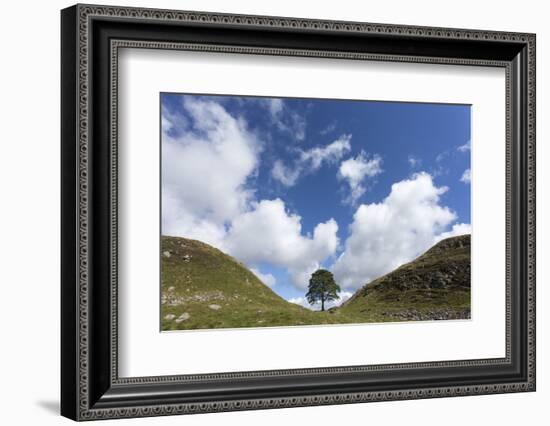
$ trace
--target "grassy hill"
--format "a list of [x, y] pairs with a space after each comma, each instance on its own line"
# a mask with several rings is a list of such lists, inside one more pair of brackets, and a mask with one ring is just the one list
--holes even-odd
[[176, 237], [163, 236], [161, 242], [161, 329], [168, 330], [312, 325], [445, 319], [470, 318], [470, 236], [455, 237], [441, 241], [420, 257], [373, 281], [359, 290], [341, 307], [322, 312], [315, 312], [298, 305], [288, 302], [276, 294], [241, 263], [217, 249], [199, 241]]
[[161, 330], [225, 328], [298, 325], [349, 322], [348, 318], [323, 312], [314, 312], [298, 305], [288, 302], [276, 294], [241, 263], [217, 249], [199, 241], [182, 238], [163, 236], [161, 242]]
[[338, 309], [349, 316], [362, 318], [363, 322], [380, 321], [428, 320], [451, 319], [470, 319], [470, 234], [442, 240], [418, 258], [371, 282], [356, 292], [356, 293]]

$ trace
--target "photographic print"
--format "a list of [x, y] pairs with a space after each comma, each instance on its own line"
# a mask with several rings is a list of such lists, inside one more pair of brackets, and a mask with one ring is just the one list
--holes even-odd
[[161, 331], [374, 323], [408, 321], [459, 320], [470, 319], [470, 244], [471, 238], [470, 105], [380, 101], [166, 93], [160, 93], [161, 191], [161, 225], [160, 248], [161, 282]]
[[536, 391], [536, 37], [535, 33], [419, 26], [77, 4], [61, 11], [61, 348], [61, 415], [76, 421], [298, 407]]

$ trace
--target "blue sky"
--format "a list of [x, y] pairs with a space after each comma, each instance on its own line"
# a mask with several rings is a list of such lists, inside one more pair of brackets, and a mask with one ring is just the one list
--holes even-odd
[[367, 282], [412, 259], [442, 238], [470, 232], [470, 105], [460, 105], [342, 100], [189, 95], [162, 93], [161, 97], [163, 234], [195, 238], [214, 245], [243, 261], [282, 297], [302, 305], [309, 274], [317, 267], [324, 267], [333, 271], [343, 290], [343, 300]]

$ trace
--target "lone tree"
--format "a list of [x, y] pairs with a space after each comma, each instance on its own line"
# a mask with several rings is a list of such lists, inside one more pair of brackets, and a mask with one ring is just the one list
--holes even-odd
[[321, 311], [325, 311], [325, 303], [339, 298], [338, 294], [341, 290], [339, 286], [335, 281], [333, 275], [329, 270], [319, 269], [313, 273], [309, 281], [308, 291], [306, 294], [306, 298], [311, 305], [321, 301]]

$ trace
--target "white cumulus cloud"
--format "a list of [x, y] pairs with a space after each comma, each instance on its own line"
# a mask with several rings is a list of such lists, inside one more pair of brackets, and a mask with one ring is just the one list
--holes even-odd
[[470, 224], [460, 223], [453, 225], [450, 231], [444, 232], [436, 236], [435, 242], [442, 240], [446, 238], [463, 235], [470, 234], [472, 233], [472, 228]]
[[310, 169], [315, 170], [319, 169], [323, 162], [330, 163], [334, 163], [341, 159], [343, 155], [350, 151], [351, 147], [350, 143], [352, 135], [348, 134], [343, 134], [338, 139], [327, 145], [322, 147], [315, 147], [309, 150], [303, 151], [301, 153], [300, 159], [301, 163], [308, 165]]
[[205, 242], [216, 243], [223, 234], [224, 224], [246, 210], [253, 196], [253, 192], [245, 186], [247, 179], [258, 167], [261, 142], [249, 131], [245, 122], [232, 116], [219, 104], [213, 101], [202, 101], [195, 98], [186, 97], [183, 105], [184, 109], [194, 122], [193, 130], [184, 131], [181, 136], [173, 138], [164, 132], [162, 140], [162, 190], [163, 232], [168, 235], [184, 235], [191, 238], [202, 238]]
[[342, 162], [338, 172], [338, 177], [344, 180], [348, 183], [350, 191], [349, 197], [345, 201], [353, 204], [365, 193], [366, 189], [363, 183], [366, 177], [373, 177], [382, 172], [381, 165], [382, 159], [377, 155], [375, 155], [370, 159], [365, 152], [361, 151], [359, 155], [354, 158], [351, 158]]
[[[267, 262], [286, 268], [296, 286], [303, 289], [307, 286], [309, 276], [321, 263], [334, 254], [338, 245], [337, 224], [333, 219], [317, 224], [312, 235], [303, 233], [300, 216], [288, 212], [283, 200], [257, 200], [254, 191], [250, 189], [249, 181], [255, 174], [259, 165], [262, 143], [250, 129], [243, 118], [233, 116], [217, 101], [186, 97], [182, 105], [190, 124], [179, 136], [170, 136], [170, 130], [174, 125], [169, 113], [163, 108], [162, 162], [162, 234], [197, 239], [215, 246], [251, 266]], [[266, 284], [274, 283], [274, 277], [255, 271]]]
[[415, 168], [421, 166], [422, 162], [422, 160], [412, 155], [409, 155], [407, 159], [409, 164], [412, 168]]
[[301, 216], [287, 212], [283, 201], [279, 199], [273, 200], [262, 200], [251, 210], [242, 214], [233, 220], [225, 241], [227, 249], [236, 257], [248, 263], [255, 264], [266, 262], [287, 268], [296, 287], [302, 289], [307, 288], [309, 278], [312, 272], [319, 268], [321, 262], [334, 254], [338, 246], [338, 226], [335, 220], [331, 219], [316, 226], [311, 236], [302, 234]]
[[469, 139], [465, 144], [458, 146], [457, 149], [459, 152], [463, 152], [470, 151], [471, 149], [471, 142]]
[[286, 107], [284, 100], [279, 98], [259, 99], [260, 104], [267, 108], [270, 114], [272, 122], [279, 130], [287, 133], [298, 141], [302, 141], [305, 139], [306, 131], [306, 121], [300, 114]]
[[322, 135], [325, 135], [332, 132], [336, 129], [336, 122], [332, 122], [322, 129], [321, 129], [319, 133]]
[[308, 150], [298, 150], [298, 156], [292, 166], [287, 166], [280, 160], [276, 160], [271, 171], [272, 177], [287, 187], [294, 186], [301, 175], [317, 171], [323, 164], [334, 164], [340, 160], [345, 154], [351, 150], [351, 135], [344, 134], [328, 145], [315, 147]]
[[265, 274], [256, 268], [250, 268], [251, 271], [265, 284], [269, 287], [273, 287], [276, 283], [276, 279], [273, 275], [269, 273]]
[[471, 182], [471, 171], [469, 168], [464, 171], [462, 176], [460, 179], [461, 182], [468, 184]]
[[447, 207], [440, 205], [440, 197], [449, 188], [435, 186], [431, 176], [423, 171], [393, 185], [390, 193], [381, 203], [361, 204], [356, 211], [350, 229], [350, 233], [345, 243], [345, 249], [332, 267], [336, 279], [342, 288], [357, 289], [374, 279], [413, 259], [433, 245], [452, 222], [456, 221], [456, 214]]
[[301, 170], [298, 168], [294, 168], [288, 167], [280, 160], [276, 160], [271, 171], [271, 174], [274, 179], [278, 181], [285, 186], [288, 187], [294, 186], [296, 182], [300, 176]]

